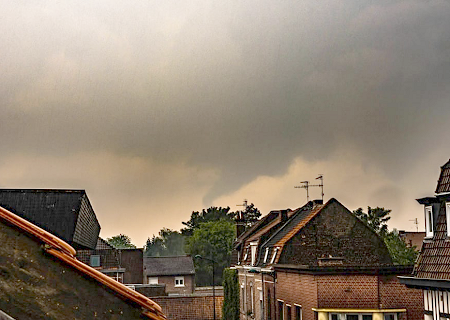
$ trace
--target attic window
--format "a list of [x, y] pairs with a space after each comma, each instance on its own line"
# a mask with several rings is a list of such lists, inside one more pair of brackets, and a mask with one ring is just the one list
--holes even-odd
[[256, 265], [256, 259], [257, 247], [258, 243], [256, 242], [251, 242], [251, 265], [254, 266]]
[[275, 248], [275, 249], [272, 256], [270, 263], [273, 264], [275, 261], [276, 255], [277, 257], [278, 248]]
[[426, 233], [426, 237], [429, 238], [433, 237], [434, 230], [433, 219], [433, 211], [431, 206], [427, 206], [426, 208], [425, 206], [425, 215]]
[[247, 249], [246, 247], [245, 252], [243, 259], [244, 263], [247, 259], [248, 255], [248, 247]]
[[447, 230], [447, 236], [450, 237], [450, 202], [446, 202], [446, 214]]
[[265, 253], [264, 259], [264, 263], [267, 263], [267, 261], [269, 253], [269, 248], [266, 248]]

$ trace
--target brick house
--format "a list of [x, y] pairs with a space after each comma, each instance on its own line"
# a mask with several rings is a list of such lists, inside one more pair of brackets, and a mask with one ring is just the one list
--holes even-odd
[[413, 275], [409, 277], [400, 277], [400, 281], [409, 287], [419, 289], [423, 292], [424, 306], [424, 319], [429, 320], [450, 319], [450, 206], [450, 160], [442, 167], [435, 192], [435, 196], [422, 198], [417, 200], [424, 208], [425, 223], [426, 235], [423, 241], [422, 249], [416, 262]]
[[166, 293], [170, 295], [181, 295], [192, 294], [195, 289], [195, 271], [192, 257], [188, 256], [171, 256], [167, 257], [144, 257], [143, 263], [144, 267], [144, 278], [147, 284], [164, 284], [166, 289]]
[[99, 237], [97, 243], [95, 250], [78, 250], [76, 255], [77, 259], [103, 273], [124, 284], [143, 284], [143, 249], [117, 249], [110, 245], [103, 239]]
[[409, 275], [413, 266], [393, 266], [388, 250], [381, 238], [334, 198], [324, 204], [320, 201], [312, 201], [297, 210], [272, 211], [253, 226], [239, 236], [236, 242], [234, 257], [234, 267], [238, 270], [241, 305], [241, 319], [366, 320], [374, 320], [421, 319], [422, 296], [415, 291], [399, 283], [396, 275]]

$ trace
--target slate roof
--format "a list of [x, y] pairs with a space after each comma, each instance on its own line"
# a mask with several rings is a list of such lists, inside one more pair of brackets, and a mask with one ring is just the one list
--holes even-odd
[[450, 192], [450, 159], [446, 164], [441, 167], [441, 171], [437, 186], [435, 193], [437, 194], [446, 192]]
[[144, 257], [144, 272], [145, 276], [165, 276], [188, 275], [194, 275], [195, 273], [194, 265], [193, 260], [191, 256], [171, 256], [169, 257]]
[[55, 235], [77, 248], [85, 248], [94, 249], [97, 243], [98, 236], [100, 231], [100, 226], [96, 217], [85, 190], [68, 190], [46, 189], [0, 189], [0, 206], [5, 208], [45, 230]]

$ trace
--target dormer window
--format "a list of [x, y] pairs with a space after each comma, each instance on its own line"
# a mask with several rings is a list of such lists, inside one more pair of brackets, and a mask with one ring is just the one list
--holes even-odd
[[251, 265], [254, 266], [256, 265], [256, 258], [257, 248], [258, 242], [252, 242], [250, 243], [251, 255]]
[[446, 214], [447, 230], [447, 236], [450, 237], [450, 202], [446, 202]]
[[265, 253], [264, 259], [264, 263], [267, 263], [267, 261], [269, 253], [269, 248], [266, 248]]
[[276, 261], [275, 260], [278, 250], [278, 248], [275, 248], [275, 249], [272, 256], [270, 263], [272, 264]]
[[434, 233], [433, 217], [433, 213], [432, 206], [429, 206], [425, 207], [425, 218], [426, 236], [428, 238], [432, 238]]

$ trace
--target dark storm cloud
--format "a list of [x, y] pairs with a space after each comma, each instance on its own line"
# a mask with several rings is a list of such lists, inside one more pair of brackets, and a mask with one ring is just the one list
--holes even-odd
[[132, 3], [101, 1], [86, 4], [23, 2], [2, 5], [1, 33], [0, 126], [2, 148], [12, 153], [61, 155], [102, 150], [108, 152], [146, 157], [165, 162], [183, 161], [193, 165], [220, 170], [221, 178], [206, 196], [206, 202], [234, 189], [260, 175], [282, 174], [294, 158], [300, 156], [312, 161], [324, 159], [343, 141], [357, 149], [390, 174], [401, 176], [405, 165], [421, 160], [420, 155], [436, 145], [429, 144], [436, 137], [447, 133], [445, 128], [450, 114], [448, 103], [450, 96], [450, 4], [446, 1], [225, 1], [144, 1]]

